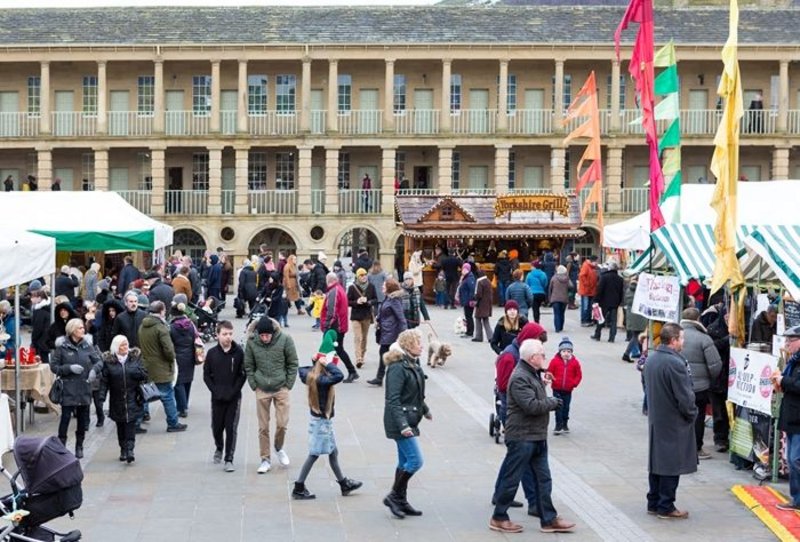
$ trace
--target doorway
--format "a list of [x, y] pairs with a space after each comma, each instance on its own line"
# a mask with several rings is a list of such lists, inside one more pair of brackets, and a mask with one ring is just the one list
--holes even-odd
[[166, 202], [166, 214], [176, 214], [180, 213], [182, 208], [181, 193], [183, 186], [183, 167], [170, 167], [168, 170], [168, 188]]
[[414, 182], [414, 188], [421, 189], [427, 189], [431, 188], [432, 174], [432, 166], [416, 166], [413, 168]]

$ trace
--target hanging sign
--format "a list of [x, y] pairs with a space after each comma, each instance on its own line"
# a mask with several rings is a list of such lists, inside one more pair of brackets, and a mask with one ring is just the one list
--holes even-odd
[[569, 200], [567, 195], [513, 195], [497, 196], [495, 203], [495, 218], [499, 217], [510, 212], [556, 212], [565, 217], [569, 216]]
[[680, 286], [678, 277], [672, 276], [659, 276], [640, 272], [632, 306], [632, 312], [653, 320], [668, 322], [677, 322], [680, 297]]
[[773, 388], [770, 378], [773, 373], [777, 371], [777, 358], [769, 354], [737, 348], [731, 348], [730, 367], [728, 377], [728, 400], [736, 404], [764, 414], [771, 415], [772, 411], [771, 403]]

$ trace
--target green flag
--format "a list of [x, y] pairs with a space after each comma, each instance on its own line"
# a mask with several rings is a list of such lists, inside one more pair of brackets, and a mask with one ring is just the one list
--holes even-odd
[[659, 154], [666, 148], [676, 147], [680, 146], [680, 119], [676, 118], [670, 125], [661, 138], [659, 145]]
[[679, 80], [678, 76], [677, 65], [672, 65], [663, 70], [655, 79], [654, 84], [654, 90], [656, 94], [661, 95], [679, 92]]
[[672, 179], [668, 181], [664, 192], [659, 203], [663, 203], [667, 198], [675, 196], [680, 196], [681, 192], [681, 173], [679, 170]]

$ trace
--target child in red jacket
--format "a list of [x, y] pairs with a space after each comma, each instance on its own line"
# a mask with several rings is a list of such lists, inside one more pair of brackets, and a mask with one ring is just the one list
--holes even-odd
[[573, 354], [573, 344], [568, 337], [563, 337], [558, 347], [558, 351], [549, 364], [548, 371], [552, 376], [552, 387], [554, 397], [562, 399], [562, 407], [555, 411], [556, 419], [556, 426], [553, 434], [569, 433], [568, 420], [572, 391], [580, 384], [582, 377], [580, 362]]

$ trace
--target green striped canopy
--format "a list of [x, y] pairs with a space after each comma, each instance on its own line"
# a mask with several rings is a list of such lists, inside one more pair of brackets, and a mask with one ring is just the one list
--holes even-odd
[[800, 226], [760, 226], [744, 240], [748, 253], [755, 257], [759, 257], [766, 263], [795, 300], [800, 300], [800, 255], [798, 251], [800, 244]]

